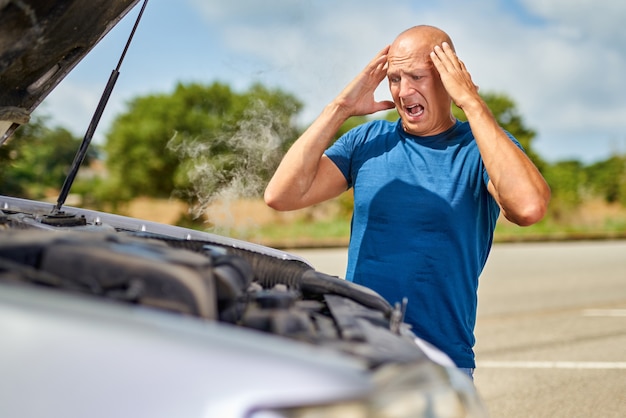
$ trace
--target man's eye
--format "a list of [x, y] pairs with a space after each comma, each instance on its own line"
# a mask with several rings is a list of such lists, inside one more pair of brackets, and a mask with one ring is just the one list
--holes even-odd
[[393, 76], [395, 77], [388, 77], [390, 82], [393, 83], [397, 83], [401, 80], [399, 79], [401, 78]]

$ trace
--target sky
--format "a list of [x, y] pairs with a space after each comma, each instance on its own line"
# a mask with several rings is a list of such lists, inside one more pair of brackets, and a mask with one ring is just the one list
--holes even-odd
[[[457, 52], [482, 92], [504, 93], [514, 101], [527, 126], [537, 133], [532, 147], [545, 159], [552, 162], [574, 159], [587, 163], [600, 161], [616, 154], [626, 154], [626, 31], [622, 29], [626, 18], [626, 2], [613, 0], [443, 0], [435, 1], [381, 0], [150, 0], [120, 71], [120, 76], [94, 139], [101, 143], [115, 116], [125, 111], [129, 100], [140, 95], [172, 92], [178, 82], [225, 83], [240, 92], [256, 82], [291, 93], [305, 104], [299, 123], [306, 125], [336, 96], [379, 51], [405, 29], [418, 24], [437, 25], [451, 36]], [[67, 128], [80, 137], [84, 135], [111, 72], [116, 66], [140, 7], [140, 3], [119, 23], [45, 100], [37, 113], [50, 116], [53, 123]], [[384, 80], [375, 95], [380, 100], [391, 99]]]

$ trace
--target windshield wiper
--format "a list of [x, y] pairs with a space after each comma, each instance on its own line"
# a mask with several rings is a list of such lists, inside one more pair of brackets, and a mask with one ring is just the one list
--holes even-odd
[[85, 158], [92, 139], [101, 117], [107, 104], [119, 75], [121, 66], [135, 33], [147, 4], [149, 0], [145, 0], [138, 15], [116, 68], [112, 72], [100, 100], [80, 147], [75, 157], [70, 170], [65, 180], [56, 204], [52, 211], [52, 216], [62, 214], [61, 209], [65, 202], [72, 186], [74, 182], [79, 169]]

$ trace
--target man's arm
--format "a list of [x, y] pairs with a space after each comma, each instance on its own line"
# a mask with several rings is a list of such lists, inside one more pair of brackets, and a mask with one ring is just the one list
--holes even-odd
[[335, 133], [347, 118], [342, 110], [331, 103], [323, 111], [313, 123], [288, 150], [266, 188], [264, 196], [266, 204], [275, 209], [283, 211], [303, 208], [337, 196], [347, 189], [347, 183], [342, 173], [329, 158], [323, 155]]
[[478, 89], [474, 84], [463, 62], [459, 60], [453, 50], [446, 42], [441, 47], [437, 46], [431, 54], [431, 58], [441, 77], [442, 82], [456, 105], [464, 111], [473, 133], [490, 179], [488, 189], [500, 206], [505, 217], [509, 220], [521, 226], [528, 226], [541, 220], [546, 213], [550, 197], [550, 188], [538, 170], [522, 150], [514, 144], [499, 125], [489, 109], [478, 93]]
[[323, 154], [326, 149], [343, 123], [351, 116], [364, 115], [393, 108], [394, 104], [388, 101], [376, 102], [374, 98], [374, 92], [386, 75], [388, 46], [381, 51], [376, 56], [354, 80], [327, 106], [313, 123], [288, 150], [265, 190], [264, 200], [269, 206], [278, 210], [293, 210], [309, 206], [337, 196], [347, 189], [347, 183], [342, 173], [329, 158]]

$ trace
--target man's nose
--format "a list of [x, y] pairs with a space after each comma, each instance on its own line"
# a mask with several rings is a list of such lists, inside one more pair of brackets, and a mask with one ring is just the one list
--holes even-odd
[[413, 94], [414, 90], [410, 82], [406, 78], [402, 78], [400, 81], [400, 87], [399, 96], [402, 98], [409, 96]]

